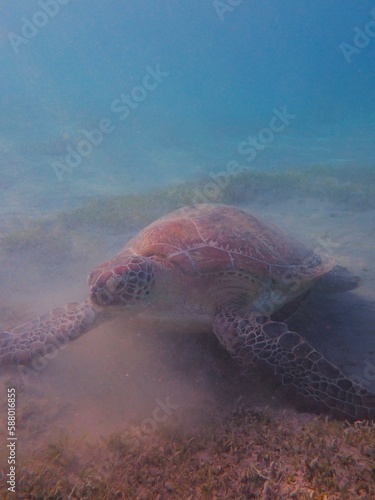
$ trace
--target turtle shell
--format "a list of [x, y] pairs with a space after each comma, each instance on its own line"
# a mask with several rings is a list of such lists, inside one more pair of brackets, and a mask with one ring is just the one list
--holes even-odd
[[124, 251], [112, 260], [119, 264], [122, 258], [134, 254], [151, 257], [156, 256], [167, 260], [179, 268], [181, 272], [187, 275], [203, 275], [222, 272], [244, 271], [260, 277], [269, 276], [276, 282], [283, 278], [311, 281], [329, 270], [333, 266], [327, 262], [323, 262], [321, 257], [293, 238], [281, 229], [237, 208], [224, 205], [201, 204], [181, 208], [159, 219], [144, 229], [130, 241]]

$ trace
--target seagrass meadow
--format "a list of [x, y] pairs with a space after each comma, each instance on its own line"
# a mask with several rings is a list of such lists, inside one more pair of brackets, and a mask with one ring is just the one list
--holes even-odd
[[[298, 423], [291, 415], [275, 416], [264, 410], [245, 409], [239, 405], [224, 417], [214, 415], [195, 429], [182, 426], [177, 416], [173, 425], [166, 428], [160, 427], [154, 435], [143, 437], [135, 450], [132, 445], [133, 434], [140, 430], [135, 426], [121, 435], [115, 433], [95, 444], [72, 440], [66, 435], [61, 435], [23, 462], [18, 472], [18, 490], [20, 498], [39, 499], [49, 498], [106, 499], [126, 498], [133, 499], [194, 499], [198, 498], [263, 499], [350, 499], [354, 498], [373, 499], [375, 492], [375, 426], [362, 422], [352, 425], [315, 418], [305, 423]], [[3, 498], [12, 498], [11, 494], [4, 492]]]
[[[74, 209], [55, 213], [51, 216], [46, 216], [26, 219], [26, 223], [15, 218], [13, 230], [0, 233], [2, 248], [11, 252], [13, 244], [17, 249], [31, 245], [39, 245], [42, 238], [45, 251], [54, 251], [54, 244], [63, 249], [69, 245], [67, 230], [71, 231], [78, 230], [82, 227], [105, 228], [113, 232], [138, 229], [151, 222], [163, 214], [185, 205], [198, 202], [236, 204], [273, 199], [305, 198], [310, 197], [318, 200], [341, 204], [352, 211], [361, 211], [375, 208], [375, 172], [372, 166], [358, 169], [317, 165], [319, 166], [302, 169], [295, 168], [284, 171], [273, 171], [251, 170], [229, 177], [224, 187], [218, 187], [211, 196], [204, 193], [204, 186], [213, 182], [211, 177], [205, 176], [194, 182], [184, 182], [155, 190], [113, 197], [93, 199]], [[64, 232], [64, 241], [59, 241], [59, 232]], [[53, 232], [45, 233], [47, 228], [53, 228]], [[45, 242], [48, 237], [54, 241]], [[74, 233], [69, 239], [73, 240]]]
[[[260, 374], [242, 372], [207, 331], [194, 336], [157, 324], [122, 323], [118, 321], [108, 327], [101, 327], [68, 346], [35, 375], [23, 377], [16, 369], [0, 373], [2, 387], [16, 386], [17, 392], [17, 421], [18, 437], [17, 494], [19, 498], [40, 499], [116, 499], [228, 499], [373, 499], [375, 495], [375, 426], [365, 421], [349, 423], [298, 412], [273, 383]], [[349, 170], [318, 167], [312, 170], [265, 173], [260, 171], [246, 172], [233, 177], [214, 202], [235, 204], [258, 213], [310, 241], [325, 241], [333, 255], [361, 276], [363, 284], [357, 294], [326, 299], [312, 298], [293, 319], [292, 325], [311, 339], [345, 371], [371, 386], [374, 366], [373, 330], [374, 276], [371, 266], [373, 243], [363, 243], [374, 218], [373, 170], [362, 169], [354, 179]], [[85, 274], [96, 263], [122, 246], [128, 237], [162, 214], [194, 201], [195, 193], [213, 178], [206, 177], [195, 183], [183, 183], [150, 192], [90, 201], [75, 209], [21, 221], [15, 219], [0, 237], [0, 256], [3, 263], [23, 259], [23, 268], [2, 276], [9, 292], [9, 301], [1, 305], [3, 328], [10, 327], [68, 300], [85, 294]], [[165, 420], [150, 424], [156, 401], [170, 400], [173, 409]], [[6, 451], [1, 449], [2, 480], [6, 473]], [[26, 269], [33, 278], [27, 286], [21, 281]], [[1, 435], [5, 436], [5, 422], [1, 422]], [[2, 491], [3, 498], [13, 498], [9, 492]]]

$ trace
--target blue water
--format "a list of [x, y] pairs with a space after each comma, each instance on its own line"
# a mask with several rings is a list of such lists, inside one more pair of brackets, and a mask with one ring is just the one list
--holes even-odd
[[[2, 212], [30, 210], [52, 210], [76, 205], [86, 198], [139, 191], [188, 179], [196, 179], [206, 173], [222, 170], [231, 159], [257, 169], [303, 168], [321, 164], [358, 168], [372, 164], [375, 147], [373, 139], [375, 104], [374, 93], [375, 27], [375, 3], [368, 1], [318, 0], [309, 3], [283, 0], [253, 1], [199, 1], [177, 0], [166, 2], [99, 0], [38, 1], [22, 0], [15, 4], [7, 2], [0, 9], [1, 110], [0, 133]], [[251, 154], [248, 138], [263, 134]], [[274, 117], [275, 110], [292, 117], [283, 122]], [[277, 131], [264, 131], [272, 124]], [[107, 132], [93, 132], [101, 127]]]
[[[146, 221], [165, 212], [168, 202], [159, 207], [144, 198], [145, 214], [138, 213], [137, 202], [121, 227], [117, 216], [111, 228], [112, 204], [90, 203], [93, 213], [69, 211], [89, 200], [149, 191], [187, 181], [195, 181], [194, 192], [206, 193], [214, 178], [227, 180], [234, 166], [265, 172], [307, 171], [323, 172], [323, 182], [310, 176], [313, 196], [272, 184], [259, 199], [246, 194], [250, 183], [234, 187], [231, 200], [282, 227], [361, 277], [359, 289], [349, 293], [313, 298], [290, 328], [312, 339], [312, 343], [349, 376], [375, 392], [374, 322], [375, 318], [374, 211], [375, 174], [370, 180], [375, 156], [375, 0], [19, 0], [0, 3], [0, 333], [68, 302], [84, 300], [88, 292], [85, 278], [98, 264], [112, 258]], [[182, 340], [183, 323], [167, 327], [151, 318], [149, 326], [125, 318], [91, 332], [49, 361], [17, 396], [20, 445], [17, 466], [25, 478], [36, 450], [47, 447], [59, 432], [94, 442], [113, 432], [125, 432], [134, 421], [144, 427], [158, 409], [155, 402], [167, 398], [181, 406], [181, 414], [215, 412], [221, 405], [230, 411], [242, 398], [252, 406], [278, 406], [276, 398], [252, 377], [247, 385], [221, 356], [197, 339]], [[87, 450], [76, 447], [67, 477], [72, 480], [85, 469]], [[252, 468], [268, 475], [267, 469], [246, 461], [246, 473], [240, 481], [252, 487]], [[347, 201], [334, 191], [340, 168], [350, 172], [339, 180]], [[302, 464], [295, 478], [309, 475], [298, 455], [293, 462]], [[44, 467], [51, 455], [46, 452], [37, 473], [44, 479]], [[260, 442], [258, 435], [238, 455], [247, 457], [253, 443]], [[284, 476], [289, 488], [297, 491], [289, 469]], [[318, 197], [327, 177], [327, 197]], [[5, 418], [0, 420], [0, 434], [5, 434]], [[4, 389], [12, 380], [5, 372]], [[106, 477], [104, 468], [92, 477]], [[80, 496], [73, 485], [68, 494]], [[361, 171], [368, 173], [357, 186]], [[196, 458], [203, 463], [205, 457], [199, 453]], [[63, 210], [65, 217], [53, 217]], [[372, 480], [364, 474], [363, 482]]]

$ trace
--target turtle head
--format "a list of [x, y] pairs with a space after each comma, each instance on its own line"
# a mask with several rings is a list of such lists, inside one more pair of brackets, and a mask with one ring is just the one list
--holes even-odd
[[88, 280], [90, 287], [90, 297], [92, 304], [101, 307], [116, 306], [131, 306], [142, 302], [150, 297], [155, 280], [155, 264], [152, 259], [136, 255], [118, 258], [104, 264], [91, 273]]

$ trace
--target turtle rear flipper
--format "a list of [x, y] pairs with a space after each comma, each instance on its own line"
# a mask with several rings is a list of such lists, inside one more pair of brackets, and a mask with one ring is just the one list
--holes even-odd
[[80, 304], [76, 303], [71, 303], [64, 307], [60, 307], [53, 310], [49, 313], [18, 327], [14, 328], [13, 330], [0, 333], [0, 365], [5, 364], [28, 364], [38, 357], [42, 357], [55, 351], [61, 348], [71, 341], [76, 339], [109, 318], [109, 314], [97, 310], [87, 301]]
[[351, 290], [357, 288], [360, 282], [360, 278], [352, 273], [346, 268], [340, 265], [336, 265], [328, 272], [321, 277], [316, 284], [315, 288], [323, 292], [330, 293], [343, 292]]
[[349, 379], [336, 366], [329, 362], [297, 333], [290, 331], [287, 324], [270, 320], [268, 317], [256, 313], [241, 314], [234, 310], [225, 308], [214, 315], [214, 332], [231, 356], [245, 366], [254, 365], [263, 370], [271, 372], [287, 393], [295, 396], [297, 405], [309, 411], [328, 413], [336, 417], [350, 420], [375, 419], [375, 394], [360, 386]]

